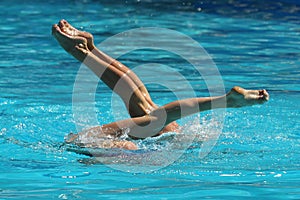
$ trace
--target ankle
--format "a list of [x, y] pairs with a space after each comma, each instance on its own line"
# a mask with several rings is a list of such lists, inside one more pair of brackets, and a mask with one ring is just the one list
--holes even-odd
[[91, 43], [88, 43], [88, 48], [90, 51], [94, 51], [92, 50], [96, 49], [96, 47], [93, 43], [89, 44]]

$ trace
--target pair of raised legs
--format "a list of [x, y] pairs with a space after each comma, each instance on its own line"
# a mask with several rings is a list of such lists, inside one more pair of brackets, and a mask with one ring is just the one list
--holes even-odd
[[[266, 90], [246, 90], [240, 87], [235, 87], [227, 94], [222, 96], [185, 99], [172, 102], [163, 106], [159, 107], [153, 102], [145, 86], [139, 78], [127, 67], [121, 63], [107, 55], [95, 47], [93, 40], [93, 36], [89, 33], [77, 30], [73, 27], [65, 20], [61, 20], [58, 24], [53, 25], [52, 29], [52, 33], [63, 48], [70, 54], [90, 68], [103, 82], [122, 98], [131, 117], [131, 118], [97, 127], [90, 128], [93, 131], [99, 132], [99, 138], [106, 135], [117, 136], [125, 130], [128, 135], [133, 138], [144, 138], [159, 135], [165, 132], [174, 131], [178, 131], [178, 125], [175, 121], [182, 117], [202, 111], [209, 110], [213, 108], [236, 107], [247, 106], [262, 103], [268, 100], [269, 96]], [[102, 145], [105, 147], [114, 148], [137, 149], [136, 145], [132, 142], [124, 140], [120, 140], [116, 139], [108, 144]], [[68, 142], [81, 143], [77, 140], [82, 133], [78, 133], [69, 138]]]

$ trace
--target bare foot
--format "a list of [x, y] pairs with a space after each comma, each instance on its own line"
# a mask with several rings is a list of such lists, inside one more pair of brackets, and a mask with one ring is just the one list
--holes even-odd
[[226, 95], [227, 99], [227, 107], [238, 107], [249, 106], [257, 104], [261, 104], [269, 100], [269, 95], [266, 90], [247, 90], [237, 86], [236, 86]]
[[[63, 18], [58, 24], [59, 27], [62, 32], [70, 36], [74, 37], [78, 37], [85, 38], [87, 42], [87, 46], [89, 51], [90, 51], [95, 55], [106, 62], [116, 67], [120, 70], [122, 71], [122, 69], [124, 70], [122, 67], [123, 65], [116, 60], [112, 58], [111, 58], [104, 53], [100, 51], [97, 48], [97, 51], [93, 51], [96, 47], [94, 44], [94, 40], [93, 35], [87, 32], [78, 30], [71, 25], [65, 20]], [[126, 68], [124, 72], [127, 72]]]
[[69, 35], [70, 36], [76, 37], [77, 36], [85, 38], [87, 41], [88, 49], [91, 51], [95, 48], [93, 39], [93, 35], [87, 32], [83, 31], [81, 31], [75, 28], [71, 25], [65, 20], [63, 18], [58, 24], [59, 28], [60, 26], [61, 31]]
[[52, 28], [52, 34], [60, 44], [66, 51], [72, 55], [77, 59], [82, 62], [90, 51], [89, 51], [87, 43], [88, 43], [86, 38], [76, 35], [69, 34], [68, 32], [64, 32], [60, 26], [55, 24]]

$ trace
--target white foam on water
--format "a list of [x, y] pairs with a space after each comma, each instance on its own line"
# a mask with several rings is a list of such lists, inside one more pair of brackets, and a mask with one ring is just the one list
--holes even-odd
[[[153, 137], [140, 140], [131, 140], [128, 136], [126, 130], [118, 137], [99, 135], [99, 131], [95, 131], [94, 129], [83, 131], [74, 142], [74, 143], [86, 148], [73, 147], [72, 151], [93, 156], [99, 162], [105, 164], [123, 171], [134, 171], [136, 172], [151, 171], [167, 166], [178, 160], [186, 151], [188, 149], [194, 152], [199, 153], [199, 157], [202, 158], [209, 153], [216, 141], [219, 135], [218, 131], [219, 123], [211, 119], [203, 119], [200, 123], [198, 118], [194, 119], [185, 120], [185, 124], [181, 128], [180, 133], [171, 132], [163, 134], [157, 137]], [[131, 151], [129, 150], [107, 148], [109, 143], [115, 140], [121, 140], [129, 140], [133, 142], [138, 146], [138, 150]], [[193, 159], [198, 159], [194, 155]]]

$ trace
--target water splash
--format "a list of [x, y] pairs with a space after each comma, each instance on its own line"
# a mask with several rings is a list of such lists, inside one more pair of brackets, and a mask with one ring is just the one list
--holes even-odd
[[[129, 150], [108, 148], [104, 148], [103, 144], [117, 139], [116, 137], [106, 136], [99, 137], [99, 132], [92, 130], [83, 132], [77, 139], [77, 143], [85, 143], [86, 146], [69, 145], [67, 150], [81, 154], [88, 155], [94, 157], [94, 161], [91, 162], [91, 159], [85, 160], [83, 158], [82, 162], [87, 163], [99, 163], [106, 164], [113, 168], [114, 168], [124, 171], [132, 171], [136, 172], [147, 171], [152, 171], [165, 166], [172, 164], [174, 161], [181, 162], [186, 159], [178, 159], [181, 157], [191, 157], [191, 153], [193, 159], [202, 159], [204, 154], [207, 155], [212, 148], [218, 136], [216, 129], [218, 129], [219, 123], [216, 121], [209, 119], [210, 117], [206, 116], [201, 122], [194, 118], [186, 122], [182, 127], [180, 133], [169, 132], [157, 137], [148, 138], [141, 140], [131, 140], [138, 146], [138, 150]], [[120, 138], [130, 140], [125, 130]], [[169, 161], [173, 159], [173, 162]]]

